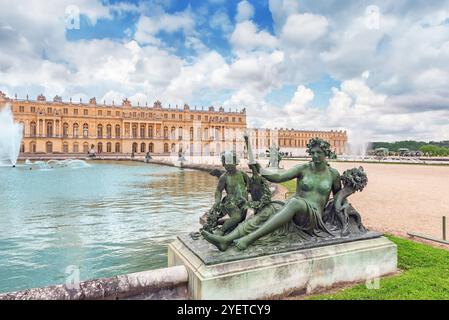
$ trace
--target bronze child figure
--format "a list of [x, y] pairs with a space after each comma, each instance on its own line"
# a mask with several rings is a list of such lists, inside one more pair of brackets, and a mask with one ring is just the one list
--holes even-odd
[[[248, 207], [249, 209], [248, 196], [249, 177], [244, 172], [237, 170], [237, 158], [235, 153], [231, 152], [226, 152], [221, 156], [222, 164], [226, 171], [220, 176], [215, 194], [215, 203], [212, 210], [220, 212], [220, 216], [228, 215], [230, 218], [225, 220], [221, 229], [216, 231], [215, 234], [224, 235], [232, 231], [241, 222], [245, 220]], [[226, 196], [222, 199], [223, 191], [226, 191]]]
[[362, 224], [360, 215], [349, 203], [347, 199], [348, 197], [356, 192], [363, 190], [367, 184], [368, 180], [366, 173], [362, 167], [345, 170], [341, 176], [343, 187], [335, 196], [333, 200], [328, 202], [324, 215], [324, 220], [335, 226], [342, 230], [340, 232], [341, 236], [347, 236], [351, 233], [348, 228], [350, 225], [349, 220], [352, 219], [357, 230], [362, 232], [366, 230]]

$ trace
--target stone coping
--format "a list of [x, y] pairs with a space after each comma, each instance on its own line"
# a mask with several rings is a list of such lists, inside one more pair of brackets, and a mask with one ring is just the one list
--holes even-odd
[[214, 246], [202, 238], [194, 240], [188, 235], [178, 236], [178, 239], [202, 261], [206, 265], [212, 265], [241, 260], [250, 259], [258, 257], [301, 250], [334, 245], [377, 238], [383, 236], [382, 232], [369, 231], [362, 234], [357, 234], [350, 237], [324, 238], [320, 239], [316, 237], [313, 241], [305, 242], [280, 242], [277, 244], [270, 244], [270, 246], [256, 245], [249, 246], [245, 251], [240, 251], [233, 246], [230, 246], [227, 251], [223, 252], [220, 251]]
[[103, 278], [84, 281], [79, 283], [79, 285], [73, 285], [69, 287], [66, 285], [57, 285], [39, 288], [34, 288], [16, 292], [0, 294], [0, 300], [75, 300], [128, 299], [187, 299], [187, 288], [188, 276], [186, 268], [183, 266], [172, 267], [145, 271], [117, 276], [109, 278]]

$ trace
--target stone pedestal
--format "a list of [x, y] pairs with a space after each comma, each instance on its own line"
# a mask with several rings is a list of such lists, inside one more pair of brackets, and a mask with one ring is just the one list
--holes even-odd
[[[287, 294], [293, 291], [311, 293], [318, 288], [329, 287], [340, 283], [362, 281], [378, 277], [395, 272], [397, 267], [397, 250], [396, 245], [384, 237], [378, 237], [316, 247], [249, 257], [236, 260], [230, 259], [216, 259], [216, 263], [205, 258], [205, 253], [197, 250], [181, 237], [169, 245], [168, 254], [168, 266], [184, 265], [188, 272], [188, 289], [190, 298], [195, 299], [262, 299]], [[217, 250], [211, 248], [207, 250]]]

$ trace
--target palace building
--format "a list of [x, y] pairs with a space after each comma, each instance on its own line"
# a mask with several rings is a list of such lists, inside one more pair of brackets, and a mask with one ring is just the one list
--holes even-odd
[[306, 144], [312, 137], [320, 137], [330, 142], [333, 151], [339, 154], [346, 152], [348, 138], [345, 131], [306, 131], [290, 129], [247, 129], [246, 109], [238, 111], [225, 111], [223, 107], [216, 109], [212, 106], [205, 109], [192, 108], [186, 104], [182, 107], [163, 107], [160, 101], [154, 102], [153, 106], [133, 106], [127, 98], [118, 105], [97, 104], [95, 97], [87, 103], [69, 101], [65, 102], [57, 95], [49, 102], [44, 95], [39, 95], [36, 100], [10, 98], [0, 91], [0, 107], [6, 104], [10, 104], [15, 120], [23, 125], [22, 155], [57, 154], [85, 154], [89, 152], [99, 154], [155, 154], [168, 155], [181, 151], [191, 155], [218, 155], [225, 150], [234, 150], [241, 154], [244, 150], [243, 134], [248, 130], [255, 153], [263, 153], [273, 145], [280, 147], [281, 151], [290, 153], [294, 156], [306, 155]]
[[346, 131], [337, 131], [333, 130], [329, 131], [312, 131], [289, 129], [279, 128], [281, 129], [274, 128], [276, 129], [250, 129], [250, 136], [253, 148], [259, 154], [265, 153], [273, 145], [280, 148], [280, 151], [285, 152], [294, 156], [303, 156], [307, 155], [306, 148], [310, 139], [316, 137], [321, 138], [329, 142], [332, 149], [338, 156], [347, 152], [347, 147], [348, 139]]
[[85, 154], [92, 151], [98, 154], [132, 154], [144, 154], [148, 152], [155, 154], [168, 154], [182, 151], [194, 155], [210, 155], [219, 154], [224, 150], [238, 150], [242, 145], [243, 133], [246, 128], [246, 110], [225, 112], [223, 106], [216, 110], [212, 106], [204, 110], [191, 109], [187, 104], [180, 108], [164, 108], [158, 100], [151, 107], [132, 106], [130, 101], [126, 99], [119, 105], [98, 104], [94, 97], [87, 103], [63, 102], [61, 97], [57, 96], [50, 102], [42, 94], [35, 100], [11, 98], [0, 92], [0, 105], [10, 104], [13, 112], [14, 119], [23, 125], [23, 141], [20, 153], [31, 154], [47, 154], [66, 153]]

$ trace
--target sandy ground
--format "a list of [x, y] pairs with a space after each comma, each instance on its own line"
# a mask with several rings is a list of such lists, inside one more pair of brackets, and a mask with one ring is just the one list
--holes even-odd
[[[445, 215], [449, 221], [449, 166], [437, 166], [394, 164], [359, 163], [339, 162], [331, 162], [331, 166], [338, 169], [340, 173], [349, 168], [363, 166], [368, 176], [368, 185], [364, 190], [353, 195], [349, 198], [351, 203], [361, 214], [364, 225], [371, 229], [386, 232], [407, 238], [407, 232], [422, 233], [437, 238], [442, 239], [442, 216]], [[283, 160], [280, 165], [287, 169], [301, 162], [292, 160]]]

